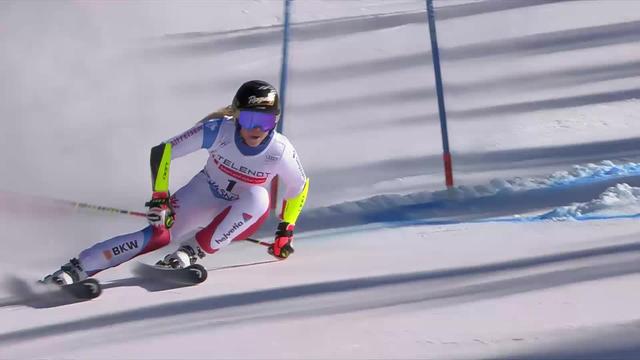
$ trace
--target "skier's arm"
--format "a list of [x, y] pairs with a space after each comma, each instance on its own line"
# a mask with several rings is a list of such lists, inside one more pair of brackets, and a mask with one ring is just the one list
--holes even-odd
[[285, 186], [283, 206], [280, 216], [281, 221], [278, 226], [273, 244], [268, 249], [269, 253], [279, 259], [285, 259], [294, 252], [292, 245], [295, 224], [299, 216], [306, 201], [309, 184], [309, 180], [306, 176], [298, 157], [294, 150], [289, 145], [281, 159], [282, 163], [277, 175], [282, 179]]
[[210, 148], [214, 143], [219, 131], [221, 120], [213, 120], [199, 123], [194, 127], [179, 135], [156, 146], [151, 149], [150, 160], [152, 187], [152, 199], [144, 205], [149, 207], [147, 214], [147, 218], [151, 226], [169, 228], [173, 225], [175, 215], [170, 201], [169, 186], [169, 172], [171, 160], [188, 154], [202, 148]]
[[164, 143], [152, 148], [150, 160], [152, 179], [152, 197], [150, 201], [144, 204], [149, 208], [147, 212], [147, 218], [150, 224], [155, 227], [168, 229], [172, 227], [175, 217], [173, 209], [170, 202], [168, 187], [169, 171], [172, 149], [171, 143]]
[[280, 216], [280, 220], [289, 224], [295, 224], [299, 216], [306, 201], [309, 185], [309, 180], [306, 176], [297, 153], [292, 149], [287, 149], [283, 158], [281, 169], [278, 173], [284, 184], [283, 204]]
[[220, 127], [222, 123], [223, 119], [214, 119], [198, 123], [190, 129], [164, 142], [171, 144], [172, 148], [171, 159], [175, 159], [186, 155], [201, 149], [207, 149], [211, 147], [215, 141], [218, 135]]
[[154, 193], [159, 192], [168, 192], [169, 171], [172, 151], [172, 147], [171, 143], [163, 143], [156, 146], [151, 149], [150, 162], [152, 181], [152, 190]]
[[308, 190], [309, 184], [309, 180], [310, 179], [306, 178], [302, 189], [297, 195], [289, 197], [285, 197], [283, 202], [282, 211], [279, 217], [281, 221], [286, 222], [290, 224], [295, 224], [303, 208], [306, 201]]
[[152, 188], [153, 192], [168, 192], [169, 170], [171, 160], [181, 157], [201, 149], [208, 149], [213, 145], [217, 137], [222, 120], [216, 119], [199, 123], [190, 129], [156, 146], [151, 149], [150, 163], [152, 176]]

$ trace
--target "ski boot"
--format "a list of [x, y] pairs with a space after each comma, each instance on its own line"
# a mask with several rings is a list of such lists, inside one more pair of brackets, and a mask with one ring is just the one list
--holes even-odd
[[51, 274], [46, 276], [41, 282], [47, 284], [56, 284], [61, 286], [79, 282], [88, 278], [87, 274], [81, 267], [78, 259], [74, 258], [66, 264], [61, 266], [61, 268], [55, 272]]
[[175, 269], [182, 269], [195, 264], [197, 260], [205, 256], [204, 252], [197, 246], [191, 245], [183, 245], [174, 252], [170, 254], [166, 255], [164, 259], [157, 262], [155, 266], [169, 267]]

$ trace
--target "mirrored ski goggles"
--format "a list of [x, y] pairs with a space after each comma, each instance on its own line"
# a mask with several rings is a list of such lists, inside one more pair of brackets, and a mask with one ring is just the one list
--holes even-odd
[[273, 114], [251, 111], [239, 111], [238, 122], [241, 127], [247, 129], [260, 128], [262, 131], [267, 132], [275, 128], [277, 120], [277, 116]]

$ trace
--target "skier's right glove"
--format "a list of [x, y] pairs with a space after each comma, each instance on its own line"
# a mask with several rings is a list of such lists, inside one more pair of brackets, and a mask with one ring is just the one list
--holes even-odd
[[168, 192], [154, 192], [150, 201], [144, 204], [149, 208], [147, 212], [147, 219], [150, 225], [157, 227], [164, 227], [167, 229], [171, 228], [175, 219], [175, 213], [172, 206]]

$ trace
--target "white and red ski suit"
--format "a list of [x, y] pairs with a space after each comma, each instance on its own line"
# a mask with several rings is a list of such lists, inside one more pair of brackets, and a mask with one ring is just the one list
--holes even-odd
[[234, 120], [228, 117], [203, 121], [181, 134], [166, 141], [172, 145], [171, 160], [205, 148], [210, 155], [204, 168], [171, 197], [175, 212], [175, 221], [170, 230], [160, 227], [149, 226], [139, 231], [115, 237], [96, 244], [80, 253], [78, 259], [83, 270], [90, 276], [102, 270], [116, 266], [137, 256], [168, 245], [172, 240], [195, 242], [206, 253], [213, 253], [233, 240], [246, 238], [254, 232], [268, 216], [270, 199], [267, 188], [276, 174], [285, 186], [283, 196], [285, 200], [281, 217], [286, 213], [285, 221], [294, 224], [299, 214], [305, 199], [289, 206], [286, 200], [306, 195], [308, 181], [296, 151], [286, 137], [274, 130], [257, 148], [249, 147], [244, 143]]

